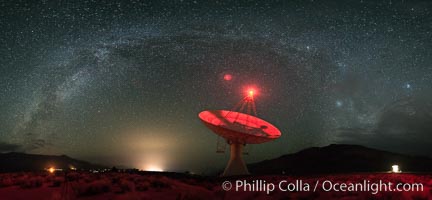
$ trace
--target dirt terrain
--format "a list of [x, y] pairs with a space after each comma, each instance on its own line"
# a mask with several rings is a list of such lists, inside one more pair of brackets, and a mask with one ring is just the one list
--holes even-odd
[[[432, 175], [428, 174], [383, 173], [369, 174], [357, 174], [302, 176], [250, 176], [226, 178], [214, 177], [207, 177], [185, 174], [159, 173], [99, 173], [79, 172], [59, 173], [41, 172], [37, 173], [10, 173], [0, 174], [0, 195], [1, 199], [79, 199], [203, 199], [331, 199], [432, 199]], [[406, 183], [411, 184], [420, 182], [423, 186], [423, 191], [398, 192], [379, 191], [374, 194], [372, 190], [361, 192], [348, 191], [344, 192], [338, 191], [329, 192], [323, 190], [322, 185], [326, 180], [334, 183], [361, 183], [365, 181], [372, 183], [379, 182]], [[252, 185], [248, 187], [236, 186], [238, 180]], [[225, 181], [229, 181], [231, 185], [230, 191], [224, 191], [229, 187], [222, 186]], [[277, 186], [283, 180], [282, 189], [287, 190], [298, 190], [296, 191], [281, 191]], [[272, 191], [266, 191], [271, 183], [277, 187]], [[314, 186], [317, 181], [320, 183], [314, 192]], [[304, 186], [309, 184], [309, 188]]]

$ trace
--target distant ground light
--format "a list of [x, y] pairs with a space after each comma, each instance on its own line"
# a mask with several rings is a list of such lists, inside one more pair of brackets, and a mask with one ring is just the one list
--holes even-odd
[[392, 165], [392, 172], [395, 173], [400, 173], [401, 171], [398, 165]]
[[49, 167], [51, 168], [46, 168], [44, 169], [50, 173], [53, 173], [57, 171], [63, 171], [63, 169], [56, 168], [54, 167]]
[[158, 172], [163, 172], [164, 170], [160, 167], [155, 165], [151, 165], [147, 167], [143, 170], [147, 171]]

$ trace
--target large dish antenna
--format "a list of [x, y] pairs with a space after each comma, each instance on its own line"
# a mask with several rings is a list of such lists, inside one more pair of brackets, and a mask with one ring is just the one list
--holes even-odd
[[[281, 132], [274, 126], [268, 122], [249, 113], [257, 114], [254, 100], [255, 90], [249, 90], [245, 98], [241, 101], [231, 110], [206, 110], [199, 113], [199, 117], [204, 124], [207, 127], [219, 136], [223, 137], [230, 146], [230, 159], [222, 175], [223, 176], [242, 175], [249, 174], [248, 170], [242, 157], [243, 149], [246, 144], [258, 144], [268, 142], [276, 139], [281, 136]], [[239, 107], [240, 111], [234, 111]], [[245, 110], [248, 114], [241, 112]]]

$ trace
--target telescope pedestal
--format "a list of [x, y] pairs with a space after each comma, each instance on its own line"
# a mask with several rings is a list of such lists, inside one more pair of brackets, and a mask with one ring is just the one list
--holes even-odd
[[248, 175], [249, 173], [244, 161], [242, 157], [244, 145], [242, 144], [237, 143], [234, 143], [230, 144], [230, 159], [226, 167], [222, 176], [226, 176], [243, 175]]

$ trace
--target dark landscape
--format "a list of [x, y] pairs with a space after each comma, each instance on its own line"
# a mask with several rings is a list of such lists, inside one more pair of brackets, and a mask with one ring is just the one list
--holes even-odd
[[[296, 153], [286, 155], [276, 158], [255, 163], [248, 164], [249, 171], [255, 175], [277, 175], [281, 174], [294, 175], [319, 174], [335, 174], [367, 172], [386, 172], [391, 171], [391, 166], [395, 164], [399, 165], [405, 173], [432, 173], [432, 159], [424, 156], [412, 156], [369, 148], [358, 145], [333, 144], [325, 147], [314, 147], [305, 149]], [[80, 171], [97, 170], [111, 170], [112, 167], [119, 168], [118, 166], [107, 166], [99, 165], [71, 158], [65, 155], [58, 156], [40, 155], [11, 152], [9, 153], [0, 153], [0, 172], [35, 172], [54, 167], [61, 169], [68, 170], [72, 167]], [[208, 175], [213, 175], [217, 176], [217, 174], [205, 174]]]
[[428, 157], [416, 156], [411, 156], [374, 149], [358, 145], [352, 145], [334, 144], [323, 147], [315, 147], [306, 149], [296, 153], [282, 156], [281, 157], [248, 165], [249, 170], [254, 174], [304, 174], [338, 174], [358, 172], [387, 172], [391, 170], [391, 166], [395, 164], [399, 165], [404, 172], [413, 172], [432, 173], [432, 159]]
[[[378, 150], [356, 145], [333, 145], [309, 148], [296, 153], [248, 165], [252, 175], [228, 177], [220, 177], [216, 175], [199, 175], [186, 172], [160, 172], [140, 171], [136, 169], [123, 169], [109, 168], [70, 158], [66, 156], [55, 156], [33, 155], [18, 153], [6, 153], [0, 155], [1, 170], [0, 177], [0, 195], [5, 199], [27, 199], [31, 197], [38, 199], [179, 199], [248, 199], [252, 198], [265, 199], [271, 198], [282, 199], [288, 198], [297, 199], [324, 199], [333, 198], [378, 199], [388, 198], [395, 199], [429, 199], [432, 194], [432, 159], [425, 157], [415, 157]], [[264, 191], [224, 191], [221, 186], [222, 182], [238, 180], [263, 180], [268, 182], [275, 183], [285, 180], [291, 181], [300, 180], [304, 183], [314, 184], [317, 180], [330, 180], [336, 182], [360, 182], [364, 180], [373, 181], [390, 181], [396, 183], [423, 183], [423, 191], [411, 192], [397, 192], [381, 191], [374, 194], [370, 191], [345, 193], [337, 192], [326, 192], [321, 189], [314, 192], [307, 191], [291, 192], [275, 191], [269, 194]], [[402, 173], [391, 173], [391, 166], [396, 163], [400, 165], [403, 171]], [[62, 171], [48, 172], [51, 165], [63, 170]], [[70, 167], [75, 165], [76, 169], [71, 171]], [[20, 172], [15, 172], [17, 167]]]

